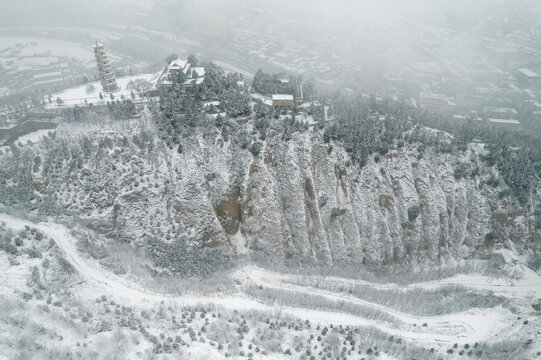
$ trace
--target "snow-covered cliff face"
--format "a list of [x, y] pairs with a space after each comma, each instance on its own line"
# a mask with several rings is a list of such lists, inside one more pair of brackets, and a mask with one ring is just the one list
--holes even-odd
[[[493, 245], [492, 232], [499, 232], [496, 242], [510, 240], [517, 244], [539, 239], [539, 232], [535, 230], [534, 205], [519, 207], [498, 196], [504, 185], [495, 188], [480, 184], [493, 175], [498, 176], [496, 169], [487, 167], [477, 158], [484, 152], [482, 144], [473, 144], [464, 153], [440, 154], [429, 148], [419, 158], [416, 144], [406, 144], [403, 148], [392, 150], [376, 162], [373, 157], [363, 169], [350, 164], [348, 154], [336, 143], [332, 149], [311, 131], [296, 134], [287, 142], [271, 131], [258, 156], [221, 138], [219, 130], [208, 130], [182, 136], [183, 152], [168, 148], [155, 136], [136, 141], [113, 137], [113, 141], [104, 141], [104, 137], [94, 136], [86, 158], [78, 166], [73, 159], [46, 161], [32, 174], [36, 191], [56, 199], [61, 207], [69, 209], [88, 221], [90, 227], [104, 233], [116, 233], [131, 238], [135, 244], [144, 244], [147, 237], [153, 236], [172, 243], [180, 234], [199, 247], [219, 248], [226, 252], [260, 252], [284, 259], [298, 258], [325, 264], [335, 264], [343, 261], [358, 264], [381, 264], [458, 259], [474, 251], [485, 250]], [[453, 171], [459, 161], [478, 171], [479, 175], [456, 180]], [[427, 133], [445, 140], [449, 135], [427, 129]]]

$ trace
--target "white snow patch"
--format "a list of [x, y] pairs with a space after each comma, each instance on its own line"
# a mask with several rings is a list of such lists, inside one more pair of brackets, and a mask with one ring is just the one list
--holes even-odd
[[28, 142], [32, 143], [36, 143], [40, 141], [43, 137], [49, 136], [49, 133], [54, 133], [54, 130], [48, 129], [42, 129], [22, 136], [17, 139], [17, 143], [18, 142], [24, 145], [28, 143]]
[[[179, 296], [155, 293], [121, 276], [117, 276], [102, 268], [96, 261], [83, 257], [77, 250], [74, 239], [63, 225], [56, 224], [50, 221], [38, 223], [22, 220], [6, 214], [0, 214], [0, 220], [6, 223], [9, 228], [21, 229], [26, 225], [36, 228], [52, 239], [64, 254], [66, 259], [86, 281], [76, 291], [82, 296], [90, 297], [105, 293], [123, 300], [127, 303], [142, 307], [153, 306], [161, 301], [177, 306], [189, 306], [210, 304], [229, 310], [257, 310], [272, 313], [279, 312], [303, 319], [307, 319], [324, 324], [335, 324], [359, 326], [372, 326], [388, 333], [403, 337], [417, 343], [421, 343], [443, 347], [456, 342], [466, 342], [487, 341], [509, 331], [517, 331], [514, 327], [516, 316], [500, 306], [489, 309], [472, 309], [463, 312], [438, 316], [420, 316], [407, 314], [379, 304], [366, 301], [347, 294], [298, 285], [286, 281], [292, 279], [295, 275], [277, 273], [254, 266], [247, 266], [235, 272], [232, 276], [241, 281], [248, 281], [258, 285], [280, 289], [287, 288], [300, 294], [313, 294], [333, 300], [368, 306], [387, 313], [399, 319], [401, 323], [397, 324], [368, 319], [336, 311], [324, 311], [288, 306], [277, 307], [243, 295], [213, 296]], [[418, 287], [430, 289], [444, 285], [453, 284], [467, 285], [479, 289], [500, 289], [501, 293], [511, 292], [514, 296], [541, 297], [540, 278], [530, 273], [526, 279], [511, 283], [487, 283], [487, 278], [482, 276], [460, 275], [439, 281], [420, 283], [403, 287], [393, 284], [374, 284], [358, 280], [336, 279], [346, 281], [353, 281], [378, 288], [399, 288]], [[522, 285], [527, 291], [515, 293], [517, 285]], [[195, 348], [194, 356], [207, 350]], [[413, 326], [427, 321], [429, 327]], [[5, 275], [8, 268], [2, 267]]]
[[[94, 82], [65, 90], [56, 94], [52, 95], [53, 104], [46, 104], [46, 108], [57, 108], [68, 107], [77, 105], [82, 106], [89, 104], [105, 104], [109, 101], [111, 101], [109, 94], [104, 92], [99, 81]], [[127, 88], [130, 81], [135, 81], [140, 80], [149, 82], [153, 78], [155, 74], [142, 74], [140, 75], [129, 76], [116, 79], [117, 83], [120, 88], [118, 92], [113, 93], [115, 100], [120, 100], [123, 95], [127, 99], [131, 99], [131, 90]], [[59, 107], [56, 102], [56, 98], [60, 98], [65, 104]], [[103, 96], [103, 100], [100, 99], [99, 95], [101, 92]], [[91, 91], [87, 91], [88, 88]]]

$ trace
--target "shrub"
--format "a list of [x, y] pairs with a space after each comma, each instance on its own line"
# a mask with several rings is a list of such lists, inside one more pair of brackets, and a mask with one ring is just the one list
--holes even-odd
[[408, 218], [409, 222], [415, 222], [420, 213], [420, 208], [418, 205], [414, 205], [408, 208]]
[[534, 254], [527, 260], [527, 264], [532, 270], [537, 271], [540, 269], [541, 269], [541, 256], [538, 254]]
[[496, 233], [495, 232], [491, 232], [485, 235], [485, 244], [488, 246], [493, 246], [497, 237]]
[[454, 178], [457, 180], [459, 180], [466, 177], [468, 169], [466, 164], [460, 163], [454, 170]]
[[251, 146], [250, 150], [253, 155], [254, 156], [258, 156], [261, 150], [262, 146], [260, 142], [253, 142], [255, 143]]
[[28, 250], [27, 252], [30, 258], [42, 258], [42, 256], [41, 251], [37, 249], [34, 247], [33, 247], [29, 249]]
[[18, 252], [17, 247], [10, 243], [9, 240], [3, 240], [5, 241], [0, 241], [0, 249], [3, 250], [7, 253], [13, 255], [17, 255]]

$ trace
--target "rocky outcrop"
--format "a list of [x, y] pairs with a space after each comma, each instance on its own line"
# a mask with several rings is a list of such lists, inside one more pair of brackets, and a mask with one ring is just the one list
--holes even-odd
[[[482, 145], [472, 144], [466, 152], [458, 154], [442, 154], [427, 150], [421, 158], [413, 144], [392, 150], [376, 162], [373, 157], [363, 169], [350, 163], [348, 154], [337, 144], [331, 149], [312, 132], [296, 134], [287, 142], [270, 133], [257, 157], [215, 134], [194, 134], [183, 137], [183, 153], [165, 148], [156, 137], [152, 144], [135, 153], [129, 148], [105, 151], [101, 148], [99, 159], [93, 159], [81, 170], [70, 168], [70, 182], [55, 185], [69, 187], [81, 201], [80, 216], [108, 222], [111, 228], [143, 243], [146, 236], [158, 236], [172, 242], [178, 235], [190, 239], [192, 246], [222, 248], [226, 251], [258, 252], [286, 259], [294, 258], [321, 263], [391, 264], [431, 260], [436, 261], [462, 257], [494, 246], [498, 241], [527, 242], [540, 235], [535, 228], [534, 206], [514, 207], [506, 200], [498, 197], [500, 189], [483, 185], [483, 180], [498, 172], [478, 159], [484, 150]], [[457, 180], [453, 176], [455, 165], [459, 162], [479, 168], [479, 176]], [[418, 216], [410, 217], [407, 210], [417, 208]], [[500, 235], [494, 239], [494, 230]], [[107, 208], [102, 209], [106, 198]]]

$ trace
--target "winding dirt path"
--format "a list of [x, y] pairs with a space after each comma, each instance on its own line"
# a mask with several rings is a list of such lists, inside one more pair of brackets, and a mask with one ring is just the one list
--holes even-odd
[[[105, 293], [137, 306], [152, 306], [163, 301], [180, 306], [212, 305], [229, 310], [249, 311], [253, 310], [268, 312], [274, 314], [287, 314], [299, 318], [327, 324], [336, 324], [356, 326], [373, 326], [384, 332], [409, 339], [417, 343], [434, 344], [452, 343], [466, 340], [471, 342], [487, 340], [496, 333], [502, 331], [512, 323], [513, 315], [501, 307], [489, 309], [472, 309], [466, 312], [439, 316], [424, 317], [403, 313], [379, 304], [372, 303], [346, 294], [297, 285], [284, 281], [294, 279], [295, 275], [277, 273], [254, 266], [246, 266], [231, 275], [240, 281], [264, 286], [321, 296], [334, 301], [342, 301], [365, 306], [385, 312], [400, 320], [400, 325], [367, 319], [337, 311], [322, 311], [290, 306], [277, 306], [254, 299], [243, 294], [211, 297], [183, 296], [154, 293], [142, 287], [138, 284], [116, 275], [104, 269], [92, 259], [86, 259], [76, 250], [76, 240], [63, 225], [47, 222], [35, 223], [0, 213], [0, 221], [6, 223], [9, 228], [22, 229], [26, 225], [36, 228], [52, 239], [64, 254], [66, 259], [87, 282], [81, 286], [91, 287], [87, 290], [99, 295]], [[386, 284], [370, 284], [375, 287], [390, 286]], [[429, 323], [428, 327], [419, 326], [425, 322]], [[339, 281], [356, 281], [343, 279], [333, 279]], [[429, 288], [425, 283], [417, 286]]]

